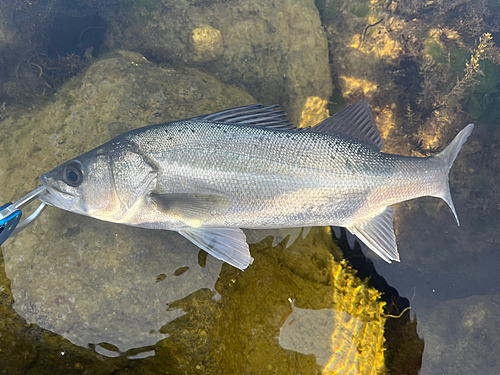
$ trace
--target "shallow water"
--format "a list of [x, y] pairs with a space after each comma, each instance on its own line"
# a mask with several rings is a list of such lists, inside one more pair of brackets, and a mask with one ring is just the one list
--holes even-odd
[[461, 224], [458, 228], [446, 205], [436, 198], [423, 198], [397, 205], [395, 224], [401, 263], [387, 264], [343, 231], [323, 228], [292, 232], [286, 246], [288, 231], [248, 232], [254, 262], [244, 273], [211, 257], [176, 233], [152, 231], [103, 222], [49, 208], [31, 227], [2, 245], [0, 263], [0, 374], [96, 373], [215, 374], [499, 374], [500, 260], [498, 229], [500, 218], [498, 202], [500, 139], [497, 112], [500, 99], [500, 55], [494, 44], [499, 42], [498, 7], [491, 1], [481, 8], [471, 3], [448, 2], [445, 7], [418, 1], [399, 3], [316, 1], [186, 1], [171, 3], [156, 0], [102, 1], [20, 1], [0, 4], [0, 100], [1, 140], [0, 203], [14, 201], [33, 189], [42, 173], [132, 128], [190, 117], [255, 102], [281, 105], [295, 124], [312, 126], [349, 103], [365, 98], [370, 102], [388, 152], [414, 156], [433, 155], [470, 121], [477, 125], [450, 172], [451, 192]]

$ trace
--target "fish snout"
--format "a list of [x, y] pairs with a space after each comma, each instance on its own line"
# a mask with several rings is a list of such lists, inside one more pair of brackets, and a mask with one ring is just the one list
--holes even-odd
[[71, 211], [75, 201], [76, 197], [72, 193], [68, 192], [57, 186], [58, 181], [53, 179], [46, 174], [42, 175], [40, 179], [42, 184], [47, 190], [38, 197], [43, 202], [49, 205], [57, 207], [69, 211]]

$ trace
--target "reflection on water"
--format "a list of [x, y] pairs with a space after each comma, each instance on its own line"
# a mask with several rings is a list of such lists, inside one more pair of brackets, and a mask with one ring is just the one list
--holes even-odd
[[[342, 252], [323, 229], [247, 232], [255, 262], [244, 273], [222, 264], [173, 233], [148, 231], [108, 224], [50, 209], [29, 229], [3, 244], [0, 268], [0, 373], [141, 373], [291, 374], [346, 373], [443, 374], [500, 373], [498, 327], [499, 264], [498, 211], [500, 134], [498, 127], [500, 92], [498, 1], [436, 2], [413, 0], [404, 2], [299, 0], [291, 2], [256, 0], [162, 2], [154, 0], [100, 1], [47, 0], [29, 1], [0, 2], [0, 116], [2, 135], [0, 151], [0, 205], [20, 197], [37, 185], [40, 174], [130, 129], [253, 103], [280, 104], [294, 123], [311, 126], [346, 104], [364, 98], [370, 101], [388, 152], [414, 156], [432, 156], [468, 122], [476, 122], [475, 130], [460, 154], [450, 174], [451, 191], [462, 227], [456, 227], [447, 209], [431, 198], [397, 205], [395, 224], [402, 263], [389, 265], [363, 251], [341, 233], [338, 237]], [[399, 316], [410, 303], [411, 311]]]
[[[61, 335], [76, 345], [86, 347], [90, 344], [109, 343], [123, 353], [133, 348], [153, 345], [167, 336], [159, 330], [169, 322], [183, 315], [183, 311], [175, 308], [169, 309], [169, 303], [182, 299], [201, 288], [213, 290], [223, 263], [209, 256], [202, 268], [198, 262], [198, 249], [173, 232], [153, 233], [97, 222], [85, 218], [76, 225], [49, 229], [37, 242], [37, 247], [30, 247], [20, 238], [15, 239], [13, 244], [3, 249], [7, 276], [11, 281], [11, 287], [15, 302], [13, 306], [17, 313], [27, 321]], [[59, 237], [63, 232], [69, 240], [61, 239], [55, 244], [47, 238]], [[74, 215], [61, 213], [69, 223], [75, 219]], [[107, 234], [103, 238], [98, 232]], [[131, 239], [134, 245], [130, 246]]]
[[319, 365], [323, 366], [322, 374], [362, 374], [379, 373], [385, 371], [384, 352], [384, 334], [385, 318], [382, 313], [384, 304], [380, 300], [380, 295], [378, 291], [372, 289], [349, 273], [349, 268], [341, 264], [333, 264], [331, 272], [333, 277], [331, 285], [333, 308], [325, 309], [303, 309], [292, 305], [293, 311], [287, 318], [280, 331], [279, 342], [280, 346], [286, 349], [306, 354], [314, 354]]
[[[355, 374], [360, 373], [356, 367], [357, 348], [356, 341], [352, 339], [354, 333], [359, 331], [363, 323], [361, 320], [351, 317], [347, 312], [338, 312], [333, 309], [310, 310], [294, 307], [293, 313], [287, 318], [280, 332], [279, 343], [283, 348], [306, 354], [314, 354], [316, 362], [326, 370], [335, 373], [350, 373]], [[350, 344], [346, 345], [346, 339]]]

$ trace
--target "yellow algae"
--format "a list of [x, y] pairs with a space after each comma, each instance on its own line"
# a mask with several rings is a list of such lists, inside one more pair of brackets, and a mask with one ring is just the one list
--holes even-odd
[[194, 51], [194, 61], [201, 62], [206, 62], [215, 60], [221, 56], [224, 49], [224, 45], [222, 35], [219, 30], [207, 25], [194, 29], [191, 34], [192, 44]]
[[441, 28], [435, 28], [429, 30], [429, 39], [424, 40], [424, 44], [429, 43], [429, 41], [436, 41], [442, 44], [442, 40], [452, 41], [457, 43], [460, 48], [466, 48], [460, 38], [460, 34], [455, 30], [445, 27]]
[[356, 49], [359, 48], [361, 42], [362, 36], [361, 34], [354, 34], [351, 39], [349, 46]]
[[377, 83], [363, 78], [342, 75], [339, 77], [343, 84], [343, 96], [348, 97], [359, 92], [361, 92], [366, 95], [371, 93], [377, 89]]
[[422, 148], [425, 150], [437, 149], [442, 144], [441, 139], [438, 133], [427, 133], [423, 135], [418, 136], [420, 137], [419, 138], [422, 142]]
[[333, 290], [334, 309], [341, 313], [333, 315], [335, 330], [331, 335], [332, 355], [329, 361], [323, 369], [322, 374], [376, 374], [385, 373], [384, 354], [384, 327], [386, 318], [383, 313], [384, 302], [380, 302], [380, 292], [370, 287], [359, 279], [345, 261], [333, 264], [331, 271], [336, 280]]
[[387, 106], [375, 112], [377, 113], [375, 117], [378, 128], [382, 138], [385, 142], [391, 130], [395, 128], [395, 113], [394, 111], [396, 107], [395, 103], [389, 107]]
[[441, 32], [443, 36], [443, 37], [451, 41], [456, 41], [458, 44], [460, 48], [465, 48], [465, 46], [461, 40], [460, 37], [460, 35], [457, 30], [455, 30], [448, 28], [443, 28], [442, 30], [441, 28]]
[[[402, 47], [400, 43], [392, 37], [395, 30], [401, 30], [404, 26], [403, 22], [392, 17], [385, 22], [370, 16], [369, 21], [369, 26], [364, 29], [362, 33], [353, 35], [350, 43], [350, 47], [355, 48], [366, 54], [371, 54], [380, 59], [392, 60], [399, 56], [402, 51]], [[375, 26], [377, 31], [378, 32], [373, 32]]]
[[315, 96], [308, 96], [301, 112], [300, 123], [299, 127], [302, 128], [314, 126], [325, 119], [329, 117], [329, 112], [327, 108], [326, 108], [328, 103], [327, 100], [324, 100], [319, 97]]
[[438, 28], [434, 29], [430, 29], [429, 32], [429, 36], [431, 39], [435, 39], [439, 36], [440, 32], [440, 29], [436, 29]]
[[421, 144], [421, 148], [423, 152], [427, 151], [438, 150], [443, 144], [443, 136], [442, 131], [446, 128], [442, 125], [450, 120], [446, 114], [439, 111], [434, 111], [432, 120], [428, 123], [426, 127], [420, 127], [417, 133], [417, 138]]
[[78, 370], [84, 370], [84, 366], [80, 363], [79, 362], [75, 364], [74, 368]]
[[[493, 45], [492, 38], [493, 40], [491, 33], [484, 33], [480, 38], [480, 42], [478, 46], [474, 50], [471, 56], [470, 62], [466, 62], [466, 74], [478, 73], [480, 69], [479, 61], [484, 58], [484, 54], [485, 50]], [[468, 73], [470, 69], [471, 73]]]
[[378, 38], [377, 37], [377, 41], [372, 50], [375, 55], [380, 58], [386, 57], [395, 58], [401, 50], [401, 45], [396, 41], [390, 38], [389, 34], [384, 34]]

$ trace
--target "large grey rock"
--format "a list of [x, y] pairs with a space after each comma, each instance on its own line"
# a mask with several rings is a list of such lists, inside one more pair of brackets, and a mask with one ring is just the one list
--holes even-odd
[[[313, 0], [305, 0], [288, 2], [260, 0], [254, 1], [232, 0], [212, 2], [185, 1], [179, 2], [165, 1], [149, 2], [150, 6], [143, 6], [138, 2], [132, 7], [121, 6], [119, 20], [114, 19], [105, 43], [112, 48], [124, 48], [136, 50], [158, 61], [165, 61], [178, 66], [190, 65], [202, 67], [224, 82], [242, 86], [258, 100], [270, 104], [278, 103], [282, 105], [294, 123], [307, 122], [308, 115], [301, 112], [311, 104], [309, 98], [316, 98], [324, 105], [319, 109], [321, 114], [312, 125], [326, 117], [325, 105], [332, 92], [332, 84], [329, 65], [328, 42]], [[103, 15], [109, 9], [109, 2], [102, 2]]]
[[[183, 314], [182, 310], [168, 309], [169, 303], [181, 299], [202, 288], [214, 289], [222, 263], [209, 256], [203, 267], [198, 260], [199, 249], [173, 232], [145, 230], [107, 223], [49, 208], [31, 227], [5, 243], [2, 248], [7, 276], [11, 281], [15, 310], [28, 322], [57, 333], [78, 345], [110, 343], [121, 351], [154, 344], [167, 335], [159, 331], [165, 324]], [[8, 118], [1, 124], [4, 138], [1, 149], [0, 186], [0, 202], [6, 202], [18, 198], [36, 186], [40, 175], [61, 163], [105, 142], [121, 132], [150, 124], [208, 113], [230, 107], [254, 103], [253, 98], [239, 89], [222, 84], [210, 75], [191, 69], [181, 70], [156, 66], [137, 53], [119, 51], [90, 66], [83, 75], [77, 77], [63, 87], [50, 104], [21, 116]]]

